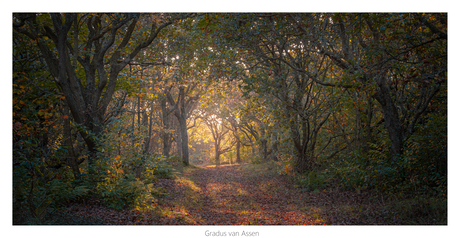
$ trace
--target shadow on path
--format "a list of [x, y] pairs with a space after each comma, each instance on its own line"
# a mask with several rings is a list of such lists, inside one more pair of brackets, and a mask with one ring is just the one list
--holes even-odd
[[315, 193], [302, 191], [292, 186], [285, 176], [278, 175], [272, 170], [254, 170], [254, 165], [234, 165], [217, 167], [206, 167], [198, 169], [175, 180], [163, 181], [161, 183], [168, 191], [172, 191], [168, 197], [161, 199], [159, 204], [163, 212], [162, 217], [158, 220], [159, 224], [247, 225], [249, 224], [260, 225], [309, 225], [332, 224], [351, 224], [355, 223], [353, 216], [353, 208], [349, 206], [350, 210], [345, 219], [341, 221], [337, 219], [339, 214], [334, 214], [338, 205], [341, 214], [347, 207], [347, 202], [356, 203], [359, 198], [355, 193], [341, 193], [339, 202], [336, 192], [325, 192]]

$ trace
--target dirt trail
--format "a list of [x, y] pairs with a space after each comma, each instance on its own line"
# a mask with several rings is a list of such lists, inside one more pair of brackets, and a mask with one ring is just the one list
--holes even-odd
[[161, 218], [156, 221], [160, 224], [178, 224], [241, 225], [249, 224], [260, 225], [305, 225], [328, 224], [355, 224], [360, 222], [353, 215], [353, 207], [348, 206], [350, 211], [346, 212], [347, 204], [356, 203], [360, 199], [355, 193], [341, 193], [339, 202], [337, 192], [328, 192], [324, 191], [319, 193], [307, 192], [294, 188], [291, 182], [287, 181], [286, 177], [278, 175], [273, 170], [254, 170], [249, 168], [253, 165], [234, 165], [232, 166], [210, 167], [195, 170], [176, 180], [161, 180], [157, 185], [163, 187], [171, 194], [160, 200], [159, 205], [163, 212]]
[[146, 213], [142, 213], [128, 209], [120, 211], [108, 208], [99, 202], [93, 202], [82, 204], [69, 204], [61, 213], [56, 214], [54, 224], [72, 224], [87, 225], [91, 224], [110, 225], [254, 225], [312, 225], [335, 224], [389, 224], [381, 219], [382, 211], [378, 209], [378, 205], [367, 202], [365, 196], [352, 192], [326, 191], [316, 192], [307, 192], [293, 186], [292, 182], [285, 176], [278, 175], [270, 166], [246, 164], [216, 167], [188, 168], [174, 179], [160, 179], [154, 184], [158, 188], [162, 188], [166, 193], [158, 199], [154, 210]]

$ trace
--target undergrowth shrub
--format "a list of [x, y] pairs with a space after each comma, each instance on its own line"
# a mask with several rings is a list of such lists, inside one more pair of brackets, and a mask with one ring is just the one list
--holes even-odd
[[297, 180], [297, 185], [301, 187], [307, 191], [311, 191], [318, 192], [325, 187], [326, 183], [325, 182], [325, 175], [323, 174], [319, 174], [314, 171], [311, 171], [307, 174], [299, 175], [299, 177]]
[[253, 164], [260, 164], [265, 162], [267, 161], [264, 161], [262, 157], [258, 155], [251, 157], [250, 163], [251, 162]]
[[278, 174], [283, 175], [293, 175], [295, 174], [294, 169], [294, 160], [293, 156], [285, 154], [282, 154], [279, 158], [277, 162], [276, 163], [275, 161], [278, 173]]
[[382, 193], [394, 196], [414, 196], [424, 194], [434, 196], [447, 196], [447, 174], [442, 172], [432, 158], [427, 159], [425, 154], [421, 152], [426, 148], [416, 148], [410, 140], [402, 156], [390, 159], [388, 154], [377, 151], [370, 151], [366, 154], [352, 153], [345, 157], [342, 161], [332, 164], [328, 172], [336, 178], [337, 183], [345, 189], [354, 190], [359, 190], [372, 189]]
[[133, 175], [128, 175], [123, 177], [115, 179], [106, 178], [103, 182], [99, 183], [96, 188], [98, 193], [103, 199], [107, 206], [118, 210], [126, 208], [135, 208], [141, 210], [152, 205], [157, 199], [153, 196], [157, 190], [153, 186], [153, 184], [146, 184], [139, 179], [134, 177]]
[[[117, 209], [132, 208], [139, 210], [143, 210], [151, 208], [156, 201], [158, 196], [164, 195], [166, 193], [152, 185], [159, 178], [173, 178], [173, 169], [171, 164], [175, 163], [176, 158], [169, 158], [162, 156], [151, 155], [149, 156], [144, 156], [138, 159], [134, 158], [123, 158], [119, 156], [108, 160], [103, 167], [106, 169], [106, 173], [102, 181], [97, 184], [96, 189], [98, 195], [102, 197], [107, 206]], [[134, 167], [132, 163], [138, 163], [143, 166], [141, 171], [138, 167]]]
[[344, 158], [343, 163], [333, 164], [330, 171], [335, 174], [338, 179], [340, 185], [344, 188], [350, 190], [356, 190], [375, 189], [381, 192], [394, 192], [392, 188], [398, 188], [398, 184], [400, 184], [401, 178], [399, 175], [401, 170], [390, 161], [389, 161], [384, 153], [371, 153], [367, 156], [364, 156], [358, 153], [353, 153]]
[[284, 154], [284, 155], [279, 156], [279, 160], [274, 163], [276, 167], [278, 174], [282, 175], [286, 175], [293, 179], [294, 183], [295, 183], [294, 187], [299, 187], [306, 191], [311, 191], [318, 192], [322, 189], [324, 189], [329, 182], [328, 175], [325, 171], [309, 171], [308, 173], [300, 174], [294, 171], [295, 160], [293, 156]]
[[441, 198], [421, 196], [418, 196], [413, 198], [400, 200], [389, 203], [386, 207], [387, 210], [392, 212], [394, 218], [395, 216], [399, 224], [412, 225], [431, 225], [435, 224], [442, 225], [447, 225], [447, 198]]
[[173, 177], [172, 176], [173, 168], [171, 164], [176, 159], [174, 158], [169, 158], [162, 156], [157, 156], [155, 157], [151, 157], [150, 159], [146, 160], [145, 169], [146, 167], [145, 175], [143, 176], [148, 176], [150, 179], [153, 175], [157, 178], [165, 178], [169, 179]]
[[13, 224], [41, 224], [58, 209], [67, 203], [72, 202], [86, 196], [89, 191], [88, 184], [75, 181], [71, 170], [66, 166], [62, 166], [55, 168], [49, 165], [53, 162], [59, 162], [60, 156], [62, 155], [60, 147], [47, 150], [38, 145], [38, 140], [31, 139], [22, 141], [17, 144], [13, 154]]
[[[139, 210], [151, 209], [156, 201], [156, 197], [165, 194], [165, 192], [155, 188], [153, 183], [160, 178], [173, 178], [173, 167], [177, 164], [177, 160], [174, 156], [166, 157], [150, 153], [144, 153], [141, 134], [143, 133], [134, 134], [123, 126], [123, 121], [128, 118], [123, 118], [118, 120], [114, 120], [108, 127], [109, 130], [105, 133], [100, 145], [100, 152], [98, 155], [98, 159], [95, 163], [97, 174], [94, 180], [97, 181], [95, 188], [95, 195], [102, 198], [105, 204], [111, 208], [120, 209], [129, 208]], [[126, 138], [132, 134], [131, 143], [125, 143]], [[141, 128], [142, 131], [147, 128]]]

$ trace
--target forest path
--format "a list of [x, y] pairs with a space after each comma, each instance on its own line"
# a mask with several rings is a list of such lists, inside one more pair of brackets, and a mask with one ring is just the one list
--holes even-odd
[[161, 209], [161, 213], [156, 220], [156, 224], [195, 224], [218, 225], [307, 225], [330, 224], [353, 224], [360, 223], [357, 217], [353, 215], [355, 206], [349, 206], [361, 200], [356, 193], [347, 192], [343, 193], [329, 191], [317, 192], [307, 192], [294, 187], [286, 177], [277, 174], [272, 167], [257, 165], [247, 164], [243, 165], [232, 165], [216, 167], [200, 167], [184, 173], [174, 180], [161, 179], [156, 185], [163, 187], [168, 191], [169, 195], [160, 199], [158, 205]]
[[53, 224], [98, 225], [284, 225], [361, 224], [394, 224], [386, 220], [382, 220], [384, 214], [389, 214], [388, 210], [381, 210], [381, 205], [374, 203], [364, 195], [348, 191], [340, 191], [336, 189], [317, 192], [308, 192], [294, 186], [287, 176], [279, 175], [274, 167], [267, 164], [245, 164], [241, 165], [231, 165], [216, 167], [198, 167], [192, 166], [184, 168], [181, 173], [177, 173], [174, 179], [158, 179], [154, 185], [165, 193], [153, 206], [157, 208], [144, 213], [130, 209], [117, 210], [109, 208], [98, 201], [70, 204], [61, 211], [55, 214]]

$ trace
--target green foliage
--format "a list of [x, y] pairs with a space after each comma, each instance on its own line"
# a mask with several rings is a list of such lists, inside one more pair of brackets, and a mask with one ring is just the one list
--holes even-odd
[[392, 211], [395, 213], [391, 219], [395, 219], [394, 216], [398, 220], [399, 224], [412, 225], [430, 225], [434, 224], [439, 225], [447, 225], [447, 198], [440, 198], [432, 197], [419, 196], [409, 199], [405, 199], [392, 202], [386, 206], [387, 210]]
[[362, 164], [360, 159], [351, 159], [351, 161], [345, 163], [343, 167], [333, 167], [332, 170], [339, 178], [340, 183], [344, 188], [353, 190], [374, 189], [383, 192], [394, 192], [393, 188], [397, 190], [397, 185], [401, 178], [397, 175], [399, 171], [386, 159], [372, 158], [366, 163], [369, 165]]
[[83, 197], [87, 195], [89, 191], [88, 185], [77, 185], [77, 183], [73, 183], [68, 180], [58, 179], [52, 179], [46, 186], [49, 192], [49, 199], [53, 202], [67, 203]]
[[145, 171], [143, 175], [145, 179], [150, 180], [152, 180], [152, 178], [162, 178], [171, 179], [173, 176], [173, 169], [170, 163], [168, 163], [172, 161], [176, 158], [174, 157], [167, 158], [163, 156], [151, 156], [145, 163]]
[[[221, 164], [232, 163], [236, 152], [224, 148], [232, 145], [232, 137], [241, 139], [241, 158], [257, 168], [268, 165], [260, 152], [264, 149], [277, 155], [276, 169], [279, 174], [287, 175], [304, 190], [317, 192], [333, 184], [348, 190], [370, 190], [399, 200], [388, 205], [388, 209], [400, 211], [399, 220], [414, 221], [418, 216], [426, 218], [421, 224], [430, 224], [430, 219], [442, 222], [446, 212], [447, 182], [447, 39], [447, 14], [340, 14], [248, 14], [200, 14], [163, 29], [150, 48], [144, 48], [134, 60], [128, 55], [150, 32], [144, 21], [161, 23], [173, 15], [142, 15], [126, 45], [119, 50], [126, 27], [98, 33], [118, 32], [113, 46], [100, 58], [108, 62], [106, 74], [117, 71], [118, 80], [109, 106], [96, 98], [97, 105], [90, 105], [94, 98], [80, 92], [85, 101], [77, 112], [84, 121], [78, 125], [72, 119], [70, 137], [75, 145], [84, 143], [76, 133], [89, 134], [85, 139], [96, 143], [96, 155], [79, 154], [79, 159], [87, 158], [79, 167], [83, 179], [76, 182], [67, 160], [68, 154], [63, 128], [69, 117], [66, 98], [50, 73], [41, 49], [49, 47], [51, 54], [57, 54], [49, 31], [40, 33], [37, 41], [13, 29], [13, 218], [15, 224], [39, 224], [57, 208], [90, 195], [100, 196], [108, 206], [115, 208], [151, 209], [157, 197], [165, 195], [167, 191], [152, 186], [159, 179], [171, 179], [178, 170], [193, 169], [182, 164], [181, 158], [159, 156], [161, 134], [166, 131], [174, 137], [176, 123], [171, 123], [170, 128], [162, 128], [158, 100], [169, 89], [175, 99], [178, 87], [187, 87], [187, 115], [199, 120], [190, 137], [189, 145], [199, 149], [194, 156], [194, 161], [201, 162], [210, 157], [212, 135], [199, 124], [207, 114], [218, 130], [208, 131], [223, 134], [217, 148], [229, 153], [223, 154]], [[90, 32], [87, 24], [79, 24], [79, 44], [73, 41], [76, 30], [69, 30], [68, 43], [79, 52], [67, 51], [73, 66], [75, 56], [94, 60], [99, 49], [85, 47]], [[115, 14], [79, 14], [78, 22], [83, 23], [100, 16], [96, 31], [108, 29], [133, 15]], [[69, 72], [74, 72], [82, 85], [101, 87], [103, 72], [88, 74], [85, 60], [76, 62]], [[301, 152], [321, 169], [299, 168], [308, 173], [298, 174], [295, 156]], [[131, 60], [129, 66], [118, 72], [108, 60], [115, 51], [118, 58]], [[390, 141], [391, 127], [399, 123], [388, 123], [389, 113], [401, 124], [397, 140]], [[52, 24], [50, 14], [37, 14], [37, 30]], [[405, 142], [402, 152], [390, 150], [395, 141]], [[110, 96], [112, 87], [104, 87], [98, 96]], [[21, 28], [34, 35], [34, 25], [27, 23]], [[21, 25], [21, 14], [13, 14], [13, 24]], [[259, 170], [254, 176], [268, 174], [271, 170]], [[148, 62], [162, 62], [152, 68]], [[318, 49], [325, 44], [331, 47]], [[106, 113], [93, 118], [99, 112]]]
[[164, 189], [154, 187], [153, 182], [160, 178], [172, 178], [172, 166], [168, 163], [168, 159], [161, 156], [157, 157], [153, 156], [144, 160], [144, 169], [139, 177], [135, 177], [136, 171], [126, 167], [126, 169], [113, 169], [108, 172], [103, 181], [97, 184], [96, 189], [96, 193], [103, 198], [105, 203], [110, 207], [117, 209], [131, 208], [139, 210], [147, 210], [151, 208], [156, 200], [156, 197], [166, 194]]
[[297, 179], [296, 180], [298, 185], [307, 191], [319, 192], [320, 190], [324, 188], [326, 184], [325, 181], [325, 175], [320, 173], [320, 174], [314, 171], [310, 171], [306, 177], [305, 174], [301, 175], [298, 175]]
[[77, 182], [73, 182], [69, 179], [72, 175], [68, 169], [64, 168], [53, 170], [46, 169], [43, 165], [40, 160], [34, 159], [29, 159], [16, 166], [13, 167], [13, 224], [40, 224], [56, 210], [64, 205], [82, 198], [86, 196], [89, 191], [88, 186]]
[[140, 210], [149, 210], [153, 206], [157, 196], [165, 195], [165, 191], [154, 188], [153, 183], [159, 178], [172, 178], [173, 169], [170, 163], [174, 158], [166, 158], [162, 156], [156, 156], [140, 155], [136, 157], [129, 156], [125, 157], [117, 156], [110, 158], [100, 159], [98, 162], [98, 170], [104, 172], [101, 172], [103, 180], [96, 185], [96, 194], [103, 198], [106, 205], [112, 208], [119, 209], [130, 208]]
[[[442, 138], [448, 138], [441, 132], [433, 132], [434, 128], [443, 128], [442, 124], [438, 125], [434, 122], [428, 122], [424, 127], [409, 140], [402, 156], [391, 159], [389, 157], [388, 151], [381, 151], [376, 149], [386, 147], [371, 145], [372, 150], [367, 153], [354, 152], [333, 163], [327, 172], [335, 177], [337, 183], [346, 189], [357, 190], [373, 189], [379, 192], [397, 196], [414, 196], [418, 194], [429, 194], [435, 196], [439, 195], [445, 197], [447, 193], [447, 151], [445, 147], [448, 143]], [[441, 142], [435, 144], [426, 140]]]
[[108, 177], [102, 182], [96, 186], [97, 192], [104, 200], [105, 203], [110, 207], [116, 209], [132, 208], [143, 209], [152, 205], [156, 200], [152, 194], [156, 194], [155, 189], [152, 184], [146, 184], [139, 179], [135, 178], [131, 175], [127, 175], [122, 177], [113, 179]]
[[250, 162], [253, 164], [261, 164], [267, 161], [264, 161], [261, 155], [257, 155], [255, 156], [254, 156], [250, 158]]
[[447, 196], [447, 115], [433, 114], [426, 118], [426, 123], [420, 127], [417, 133], [406, 142], [406, 148], [399, 164], [403, 169], [406, 180], [406, 187], [416, 192], [437, 195]]

